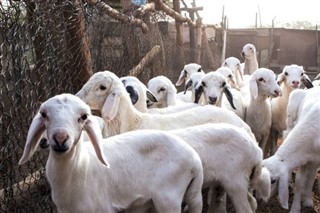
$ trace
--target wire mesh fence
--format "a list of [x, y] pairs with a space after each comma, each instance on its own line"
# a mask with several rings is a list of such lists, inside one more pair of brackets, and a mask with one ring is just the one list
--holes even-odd
[[[28, 128], [41, 103], [54, 95], [62, 93], [76, 93], [94, 72], [104, 70], [109, 70], [120, 76], [127, 75], [153, 47], [159, 47], [161, 51], [136, 76], [145, 84], [151, 78], [157, 75], [165, 75], [173, 81], [177, 79], [191, 50], [185, 46], [176, 46], [175, 37], [170, 31], [168, 24], [168, 17], [160, 12], [152, 13], [144, 16], [143, 21], [148, 25], [148, 32], [144, 33], [139, 27], [117, 21], [107, 16], [102, 8], [97, 6], [91, 6], [79, 0], [62, 1], [58, 0], [47, 1], [39, 0], [31, 0], [19, 1], [8, 0], [0, 2], [0, 112], [0, 207], [0, 212], [57, 212], [50, 196], [50, 188], [45, 177], [45, 166], [48, 154], [48, 150], [38, 150], [26, 164], [18, 165], [25, 144]], [[176, 57], [180, 51], [187, 53], [182, 57]]]
[[164, 19], [160, 14], [149, 16], [147, 22], [150, 33], [144, 34], [138, 29], [127, 24], [122, 24], [106, 16], [99, 8], [87, 5], [79, 1], [58, 1], [29, 0], [24, 1], [2, 1], [0, 8], [0, 65], [1, 69], [0, 82], [0, 120], [0, 179], [0, 212], [55, 212], [56, 210], [50, 198], [50, 188], [45, 177], [45, 164], [47, 159], [48, 151], [44, 150], [38, 150], [26, 164], [19, 166], [18, 163], [21, 156], [31, 120], [37, 111], [41, 103], [50, 97], [60, 93], [76, 93], [92, 73], [101, 70], [110, 70], [121, 76], [126, 75], [154, 45], [167, 46], [156, 60], [142, 72], [140, 78], [145, 81], [155, 75], [164, 74], [169, 74], [176, 61], [172, 60], [171, 65], [165, 62], [167, 54], [175, 44], [162, 41], [166, 35], [159, 30], [158, 23], [159, 19]]

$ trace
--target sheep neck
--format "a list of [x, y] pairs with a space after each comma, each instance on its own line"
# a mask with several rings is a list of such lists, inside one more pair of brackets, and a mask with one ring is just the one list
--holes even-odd
[[[99, 189], [99, 185], [91, 183], [91, 177], [95, 177], [95, 182], [107, 182], [111, 177], [107, 169], [102, 169], [102, 164], [95, 155], [93, 149], [89, 148], [90, 144], [85, 145], [81, 139], [69, 152], [63, 155], [57, 154], [50, 150], [49, 158], [46, 167], [46, 175], [52, 190], [52, 198], [55, 204], [60, 208], [59, 211], [66, 212], [74, 211], [76, 212], [81, 210], [72, 208], [79, 207], [79, 202], [90, 209], [92, 209], [83, 203], [87, 203], [90, 207], [92, 200], [87, 199], [98, 199], [91, 196], [87, 198], [87, 194], [95, 194]], [[110, 198], [108, 193], [105, 193], [99, 197], [100, 203], [110, 202]], [[109, 188], [108, 183], [103, 186]], [[74, 199], [70, 199], [71, 196]], [[95, 206], [94, 208], [99, 208]]]
[[121, 98], [121, 100], [119, 106], [118, 111], [115, 117], [112, 121], [106, 123], [108, 133], [109, 137], [115, 135], [134, 130], [136, 130], [138, 125], [139, 125], [143, 113], [139, 112], [132, 104], [130, 99], [126, 91], [124, 91], [124, 95]]
[[255, 55], [253, 56], [245, 59], [244, 68], [244, 74], [248, 74], [250, 75], [255, 71], [258, 69], [258, 65], [256, 56]]

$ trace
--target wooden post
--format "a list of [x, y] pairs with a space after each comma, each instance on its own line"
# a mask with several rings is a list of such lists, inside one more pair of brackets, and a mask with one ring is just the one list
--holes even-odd
[[316, 25], [316, 38], [317, 52], [317, 72], [319, 75], [320, 71], [320, 53], [319, 42], [319, 38], [318, 25]]
[[226, 30], [227, 24], [227, 18], [225, 15], [224, 19], [223, 34], [223, 44], [222, 51], [221, 60], [221, 64], [225, 61], [226, 49], [227, 32], [227, 28]]
[[[176, 38], [176, 50], [177, 62], [176, 64], [177, 68], [181, 68], [182, 69], [186, 62], [185, 61], [185, 57], [183, 45], [184, 45], [183, 32], [183, 22], [180, 21], [176, 19], [175, 21], [176, 31], [177, 29]], [[180, 4], [180, 0], [173, 0], [173, 8], [177, 13], [181, 14]]]
[[[196, 46], [196, 37], [195, 28], [194, 28], [190, 26], [189, 25], [189, 30], [190, 46], [190, 50], [191, 62], [197, 63], [196, 62], [196, 56], [195, 52]], [[194, 21], [194, 13], [193, 11], [189, 11], [189, 15], [192, 21]]]
[[206, 32], [205, 27], [202, 27], [202, 47], [204, 47], [206, 55], [208, 62], [210, 68], [214, 68], [214, 58], [211, 51], [208, 40]]

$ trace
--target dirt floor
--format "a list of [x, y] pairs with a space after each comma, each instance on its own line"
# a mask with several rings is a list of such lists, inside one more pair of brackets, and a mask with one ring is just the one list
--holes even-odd
[[[271, 198], [268, 202], [269, 203], [259, 203], [258, 206], [256, 213], [289, 213], [290, 211], [291, 210], [286, 210], [281, 207], [279, 201], [277, 200], [277, 196]], [[316, 179], [313, 189], [313, 197], [314, 207], [312, 208], [307, 208], [302, 206], [301, 211], [301, 213], [320, 213], [320, 196], [318, 190], [318, 180]], [[289, 193], [289, 208], [291, 207], [293, 199], [294, 193], [294, 184], [290, 184]], [[227, 212], [230, 213], [235, 213], [235, 211], [230, 200], [228, 198], [227, 203]], [[204, 206], [203, 213], [207, 211], [207, 206]], [[320, 177], [320, 170], [316, 176]], [[294, 180], [294, 173], [293, 176], [292, 180]]]
[[[286, 210], [281, 207], [279, 202], [277, 199], [277, 197], [272, 197], [267, 204], [261, 205], [261, 204], [258, 206], [257, 213], [289, 213], [289, 210]], [[301, 213], [320, 213], [320, 196], [318, 190], [318, 182], [316, 179], [313, 189], [313, 197], [314, 207], [312, 208], [307, 208], [302, 206]], [[292, 184], [290, 184], [290, 191], [289, 206], [290, 208], [293, 200], [294, 190], [294, 185]]]

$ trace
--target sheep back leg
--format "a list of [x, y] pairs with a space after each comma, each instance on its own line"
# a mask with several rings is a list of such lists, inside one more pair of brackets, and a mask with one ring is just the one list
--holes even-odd
[[227, 185], [225, 186], [225, 190], [230, 198], [234, 206], [236, 212], [239, 213], [252, 213], [256, 211], [254, 210], [252, 210], [252, 203], [249, 202], [249, 198], [251, 198], [252, 197], [248, 197], [249, 193], [248, 186], [248, 184], [243, 184], [248, 182], [244, 179], [242, 181], [240, 180], [236, 181], [240, 184], [232, 185]]
[[316, 172], [318, 168], [318, 165], [312, 164], [309, 163], [299, 168], [296, 174], [295, 182], [296, 188], [292, 205], [290, 212], [291, 213], [299, 213], [301, 210], [301, 201], [303, 200], [304, 207], [305, 206], [311, 207], [313, 206], [312, 193], [312, 189]]
[[207, 213], [225, 213], [227, 212], [226, 207], [226, 203], [227, 197], [225, 192], [223, 188], [219, 185], [214, 185], [210, 187], [208, 194], [208, 201], [209, 205]]
[[203, 207], [202, 192], [203, 174], [204, 173], [200, 172], [199, 173], [191, 182], [186, 191], [184, 199], [188, 207], [188, 212], [190, 213], [194, 213], [201, 212]]

